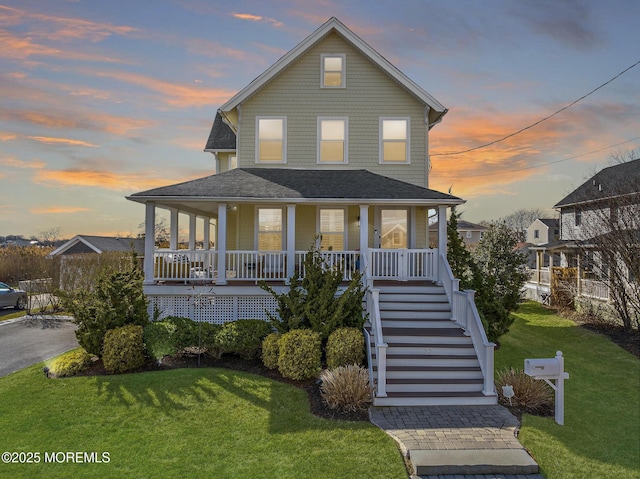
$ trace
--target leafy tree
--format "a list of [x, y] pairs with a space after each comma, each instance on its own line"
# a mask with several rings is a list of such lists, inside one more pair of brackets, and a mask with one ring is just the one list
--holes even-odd
[[329, 265], [314, 242], [304, 258], [304, 278], [297, 271], [290, 279], [290, 287], [288, 291], [280, 294], [275, 292], [265, 281], [261, 282], [260, 287], [271, 294], [277, 301], [277, 316], [267, 313], [273, 325], [279, 332], [284, 333], [294, 329], [311, 329], [321, 334], [323, 340], [326, 340], [331, 332], [340, 327], [353, 327], [362, 328], [364, 322], [362, 302], [366, 289], [363, 285], [361, 272], [354, 271], [351, 280], [343, 292], [339, 292], [344, 274], [342, 267]]
[[62, 300], [64, 307], [71, 312], [77, 325], [76, 336], [81, 347], [91, 354], [101, 356], [104, 339], [106, 331], [130, 324], [145, 326], [148, 322], [147, 300], [143, 292], [143, 274], [134, 256], [132, 256], [131, 265], [128, 270], [117, 272], [105, 273], [99, 276], [94, 288], [71, 292], [62, 292]]

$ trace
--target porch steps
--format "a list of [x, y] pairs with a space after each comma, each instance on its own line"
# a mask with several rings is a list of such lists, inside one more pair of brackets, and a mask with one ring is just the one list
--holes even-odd
[[[495, 396], [488, 397], [483, 394], [483, 375], [470, 337], [464, 335], [464, 331], [451, 320], [451, 307], [443, 287], [432, 285], [409, 285], [375, 285], [380, 291], [379, 300], [384, 342], [388, 345], [387, 349], [386, 388], [387, 396], [374, 398], [375, 406], [460, 405], [496, 404]], [[372, 337], [371, 347], [375, 382], [378, 376], [378, 363]]]

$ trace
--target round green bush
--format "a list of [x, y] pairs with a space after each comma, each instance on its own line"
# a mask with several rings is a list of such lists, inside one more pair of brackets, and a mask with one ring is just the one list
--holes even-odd
[[64, 377], [73, 376], [85, 369], [92, 363], [92, 355], [82, 348], [70, 351], [59, 356], [53, 360], [49, 368], [51, 373], [57, 377]]
[[349, 328], [339, 328], [329, 335], [326, 348], [326, 359], [328, 369], [334, 369], [342, 366], [353, 365], [362, 365], [364, 360], [364, 336], [361, 330], [357, 328], [347, 327]]
[[222, 327], [222, 325], [204, 322], [199, 324], [201, 331], [201, 346], [206, 350], [206, 354], [214, 358], [219, 359], [223, 353], [221, 345], [218, 335]]
[[278, 344], [282, 334], [276, 333], [272, 333], [265, 337], [262, 343], [262, 359], [263, 363], [267, 368], [272, 369], [277, 369], [278, 367], [279, 348]]
[[221, 348], [223, 353], [234, 353], [245, 359], [253, 359], [258, 358], [262, 347], [262, 342], [265, 337], [274, 331], [271, 326], [267, 321], [253, 319], [244, 319], [225, 323], [217, 334], [217, 339]]
[[144, 329], [143, 339], [147, 353], [154, 359], [159, 360], [164, 356], [176, 354], [176, 348], [172, 339], [172, 335], [175, 330], [175, 327], [166, 321], [156, 321], [148, 324]]
[[317, 376], [321, 369], [321, 337], [320, 333], [310, 330], [292, 330], [287, 333], [283, 334], [278, 343], [279, 351], [278, 364], [278, 368], [280, 372], [284, 377], [296, 380], [303, 380], [312, 378]]
[[132, 370], [140, 367], [145, 363], [143, 332], [142, 326], [136, 325], [127, 325], [122, 327], [113, 329], [106, 332], [104, 340], [102, 360], [106, 370], [111, 373], [120, 373]]

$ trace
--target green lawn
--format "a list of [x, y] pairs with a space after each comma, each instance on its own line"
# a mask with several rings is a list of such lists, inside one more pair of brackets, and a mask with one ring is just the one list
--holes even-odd
[[565, 358], [565, 369], [571, 376], [565, 383], [565, 426], [558, 426], [553, 419], [524, 415], [519, 439], [540, 465], [546, 479], [589, 478], [640, 478], [640, 363], [637, 358], [618, 347], [606, 338], [577, 326], [572, 322], [559, 317], [535, 303], [524, 303], [515, 315], [516, 319], [509, 333], [501, 338], [501, 347], [495, 354], [496, 371], [511, 366], [523, 369], [525, 358], [550, 358], [555, 356], [557, 350], [561, 350]]
[[[310, 414], [306, 393], [298, 388], [258, 376], [222, 369], [185, 369], [113, 376], [81, 377], [54, 380], [44, 378], [40, 365], [28, 368], [0, 379], [0, 452], [8, 451], [41, 452], [41, 464], [0, 464], [0, 477], [23, 478], [114, 477], [156, 478], [167, 477], [256, 478], [407, 478], [403, 461], [393, 440], [371, 424], [324, 420]], [[44, 453], [68, 451], [108, 453], [110, 462], [96, 464], [44, 463]]]

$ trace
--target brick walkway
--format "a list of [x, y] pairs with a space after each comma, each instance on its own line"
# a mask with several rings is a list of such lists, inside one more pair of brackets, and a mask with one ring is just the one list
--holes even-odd
[[[498, 405], [489, 406], [434, 406], [374, 407], [370, 408], [371, 421], [395, 439], [404, 455], [412, 464], [413, 472], [430, 479], [455, 477], [488, 478], [513, 478], [542, 479], [542, 475], [529, 473], [519, 474], [517, 467], [512, 474], [490, 474], [481, 468], [487, 469], [493, 460], [497, 465], [496, 471], [512, 472], [505, 462], [514, 457], [516, 464], [520, 458], [535, 464], [517, 439], [518, 421], [507, 409]], [[436, 461], [448, 461], [457, 462], [461, 469], [453, 468], [455, 476], [441, 473], [426, 475], [422, 471], [439, 469], [429, 469]], [[460, 474], [471, 461], [478, 461], [483, 465], [469, 472], [467, 476]], [[441, 471], [448, 471], [445, 463]], [[531, 469], [531, 464], [522, 470]], [[417, 463], [424, 462], [423, 468]]]

